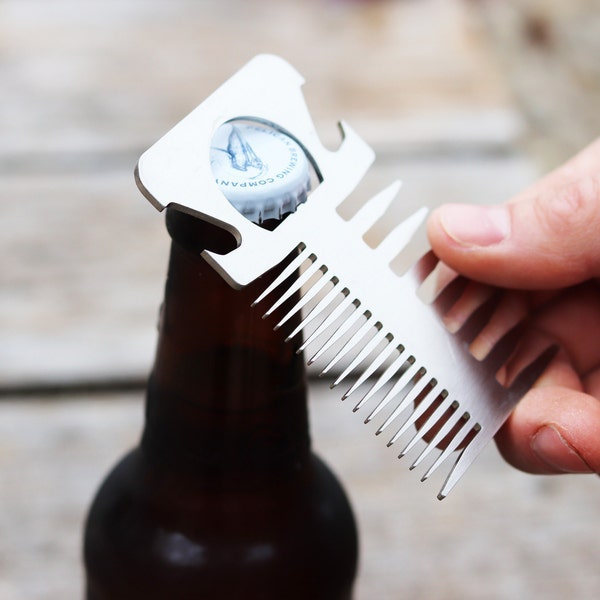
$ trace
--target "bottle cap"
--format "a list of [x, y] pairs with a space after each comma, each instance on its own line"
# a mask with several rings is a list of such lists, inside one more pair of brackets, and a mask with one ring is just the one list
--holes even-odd
[[299, 204], [304, 202], [310, 189], [310, 176], [309, 163], [303, 150], [297, 142], [277, 129], [257, 122], [239, 121], [231, 121], [222, 125], [215, 134], [211, 144], [210, 157], [212, 170], [219, 187], [230, 203], [249, 220], [259, 224], [268, 219], [281, 219], [285, 213], [294, 212]]

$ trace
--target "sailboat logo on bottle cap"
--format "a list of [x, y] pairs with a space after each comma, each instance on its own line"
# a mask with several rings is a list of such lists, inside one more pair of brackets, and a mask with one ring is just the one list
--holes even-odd
[[211, 143], [210, 160], [215, 181], [225, 196], [236, 209], [247, 218], [256, 223], [269, 219], [280, 219], [287, 213], [294, 212], [299, 204], [305, 202], [310, 186], [309, 163], [300, 145], [291, 138], [280, 131], [258, 122], [233, 121], [224, 124], [216, 132]]

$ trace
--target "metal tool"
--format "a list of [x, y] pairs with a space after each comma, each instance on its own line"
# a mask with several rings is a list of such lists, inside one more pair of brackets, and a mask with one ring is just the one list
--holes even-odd
[[[451, 456], [457, 457], [437, 497], [444, 498], [510, 414], [511, 410], [545, 368], [553, 350], [540, 353], [507, 389], [496, 381], [496, 372], [506, 361], [523, 331], [518, 326], [505, 335], [483, 360], [477, 360], [468, 349], [471, 342], [488, 322], [496, 307], [494, 297], [478, 308], [458, 332], [450, 334], [441, 318], [461, 294], [468, 282], [459, 276], [440, 291], [431, 303], [425, 303], [417, 293], [424, 285], [439, 286], [437, 258], [429, 249], [403, 275], [391, 270], [390, 262], [408, 249], [427, 212], [424, 207], [396, 227], [376, 248], [369, 247], [362, 236], [384, 213], [396, 196], [400, 183], [395, 182], [364, 204], [354, 217], [346, 221], [336, 210], [362, 179], [374, 159], [374, 153], [347, 124], [340, 124], [343, 140], [336, 152], [326, 149], [319, 140], [301, 93], [302, 77], [278, 56], [258, 55], [141, 156], [135, 173], [139, 188], [158, 210], [172, 205], [222, 227], [234, 235], [239, 247], [224, 256], [205, 251], [205, 257], [233, 287], [242, 287], [261, 276], [296, 250], [298, 255], [256, 301], [256, 305], [274, 297], [268, 315], [298, 291], [302, 298], [277, 325], [281, 326], [296, 312], [306, 310], [301, 324], [289, 337], [313, 327], [302, 347], [315, 344], [318, 348], [311, 362], [332, 351], [334, 356], [322, 370], [326, 372], [343, 359], [347, 362], [333, 386], [351, 376], [356, 378], [344, 398], [366, 389], [354, 410], [374, 403], [366, 422], [386, 411], [387, 416], [377, 433], [389, 428], [403, 414], [404, 420], [388, 442], [390, 446], [417, 424], [417, 430], [401, 450], [402, 457], [426, 438], [425, 448], [412, 463], [412, 469], [436, 451], [437, 455], [423, 476], [423, 481]], [[210, 142], [216, 130], [227, 121], [243, 118], [266, 123], [291, 136], [305, 151], [321, 182], [304, 203], [272, 232], [257, 226], [239, 213], [225, 198], [213, 176], [209, 160]], [[289, 286], [289, 275], [302, 267], [302, 275]]]

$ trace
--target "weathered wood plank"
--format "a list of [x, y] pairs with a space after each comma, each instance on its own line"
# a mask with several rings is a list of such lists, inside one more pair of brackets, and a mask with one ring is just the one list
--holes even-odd
[[0, 36], [4, 50], [0, 58], [3, 99], [0, 115], [2, 130], [0, 150], [9, 155], [19, 154], [25, 159], [31, 154], [98, 150], [107, 153], [151, 142], [255, 54], [269, 51], [289, 59], [309, 81], [306, 92], [316, 119], [331, 123], [340, 118], [353, 121], [355, 117], [379, 119], [437, 111], [507, 108], [508, 103], [504, 81], [490, 63], [491, 54], [478, 24], [470, 18], [470, 11], [461, 0], [427, 0], [416, 3], [393, 2], [281, 1], [258, 0], [223, 3], [218, 0], [151, 0], [147, 2], [86, 0], [83, 4], [68, 0], [5, 0], [1, 5]]
[[508, 2], [479, 1], [476, 6], [488, 31], [513, 96], [529, 125], [528, 149], [545, 168], [555, 167], [600, 135], [600, 61], [600, 3], [596, 0], [573, 0], [569, 2], [558, 0], [513, 0]]

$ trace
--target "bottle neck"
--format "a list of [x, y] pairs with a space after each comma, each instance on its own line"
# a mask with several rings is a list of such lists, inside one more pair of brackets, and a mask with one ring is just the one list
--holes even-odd
[[170, 258], [155, 362], [148, 387], [145, 429], [142, 444], [149, 457], [172, 468], [192, 469], [206, 476], [250, 478], [300, 468], [308, 458], [309, 448], [304, 361], [293, 343], [286, 343], [282, 332], [273, 330], [274, 320], [264, 320], [251, 304], [274, 274], [269, 274], [240, 291], [233, 290], [199, 255], [202, 248], [222, 250], [224, 239], [217, 236], [210, 226], [188, 215], [168, 210], [167, 225], [172, 238]]

